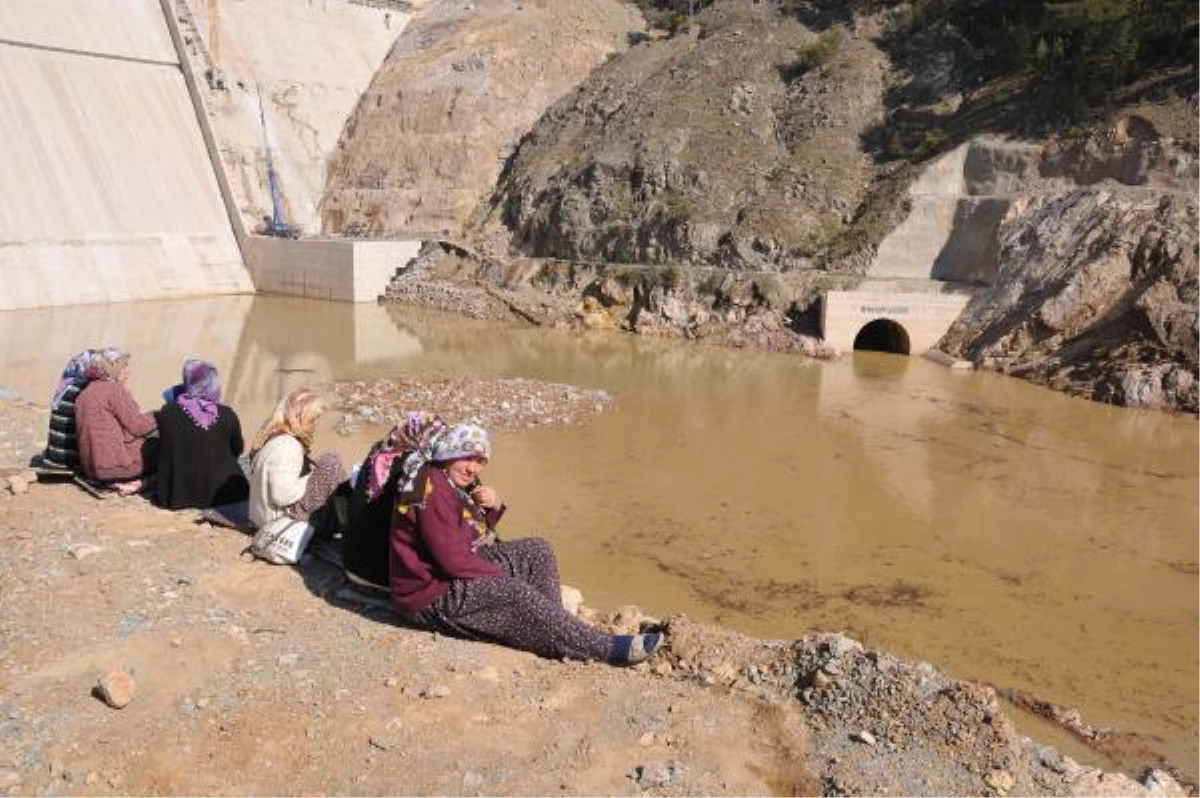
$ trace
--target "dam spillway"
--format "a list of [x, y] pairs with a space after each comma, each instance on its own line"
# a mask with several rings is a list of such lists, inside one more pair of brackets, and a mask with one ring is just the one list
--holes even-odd
[[0, 5], [0, 150], [5, 156], [0, 174], [0, 309], [242, 293], [254, 291], [225, 208], [159, 0], [123, 0], [118, 4], [47, 1]]

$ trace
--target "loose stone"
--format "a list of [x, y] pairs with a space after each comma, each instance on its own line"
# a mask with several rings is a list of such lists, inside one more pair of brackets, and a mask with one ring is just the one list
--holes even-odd
[[638, 768], [636, 778], [639, 785], [644, 788], [662, 787], [669, 783], [672, 777], [672, 772], [670, 767], [663, 763], [654, 761], [644, 764]]
[[121, 709], [130, 703], [136, 690], [136, 684], [132, 676], [124, 670], [114, 670], [104, 675], [99, 681], [96, 688], [99, 695], [108, 705], [114, 708]]
[[1009, 791], [1013, 788], [1015, 782], [1013, 776], [1005, 770], [996, 769], [991, 771], [985, 775], [984, 782], [1000, 796], [1007, 795]]

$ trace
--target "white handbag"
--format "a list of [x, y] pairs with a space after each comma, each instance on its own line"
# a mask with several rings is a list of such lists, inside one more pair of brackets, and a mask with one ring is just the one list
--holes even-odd
[[294, 565], [299, 561], [315, 532], [315, 527], [307, 522], [283, 516], [270, 522], [255, 534], [250, 546], [250, 551], [258, 558], [277, 564]]

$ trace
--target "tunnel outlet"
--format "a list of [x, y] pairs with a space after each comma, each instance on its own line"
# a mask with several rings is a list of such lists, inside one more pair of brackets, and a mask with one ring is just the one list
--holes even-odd
[[875, 319], [862, 327], [855, 337], [852, 348], [856, 351], [875, 351], [906, 355], [910, 355], [910, 341], [908, 333], [902, 325], [890, 319]]

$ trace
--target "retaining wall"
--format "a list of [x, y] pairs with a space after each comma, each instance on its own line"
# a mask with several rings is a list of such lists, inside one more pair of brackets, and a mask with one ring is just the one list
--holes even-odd
[[374, 302], [382, 295], [395, 272], [416, 257], [421, 247], [422, 241], [384, 241], [341, 239], [288, 239], [253, 237], [247, 239], [246, 249], [255, 284], [261, 292], [351, 302]]
[[6, 165], [0, 171], [0, 309], [252, 292], [253, 288], [230, 226], [158, 0], [83, 1], [41, 0], [35, 3], [0, 3], [0, 149]]

